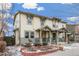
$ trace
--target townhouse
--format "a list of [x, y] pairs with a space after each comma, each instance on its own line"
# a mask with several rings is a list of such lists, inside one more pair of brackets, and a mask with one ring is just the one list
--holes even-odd
[[66, 32], [67, 34], [66, 23], [67, 22], [63, 22], [61, 19], [54, 17], [50, 18], [48, 17], [35, 14], [31, 14], [33, 13], [19, 11], [19, 12], [16, 13], [14, 17], [14, 27], [15, 41], [16, 45], [20, 44], [24, 44], [29, 42], [30, 41], [34, 44], [43, 44], [41, 45], [48, 44], [57, 44], [59, 42], [67, 42], [68, 40]]
[[75, 24], [73, 25], [69, 24], [68, 26], [67, 24], [67, 29], [71, 34], [69, 40], [70, 41], [79, 42], [79, 24]]

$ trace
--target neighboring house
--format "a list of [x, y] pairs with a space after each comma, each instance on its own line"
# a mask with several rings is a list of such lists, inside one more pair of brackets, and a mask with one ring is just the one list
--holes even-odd
[[79, 24], [76, 24], [75, 27], [75, 33], [73, 34], [75, 34], [74, 38], [75, 42], [79, 42]]
[[43, 44], [47, 44], [58, 43], [59, 41], [62, 42], [67, 42], [68, 38], [67, 40], [66, 36], [67, 38], [66, 33], [66, 23], [57, 18], [54, 17], [52, 18], [47, 17], [34, 14], [26, 12], [22, 12], [20, 11], [16, 13], [14, 17], [14, 26], [15, 40], [16, 45], [20, 44], [24, 44], [30, 42], [28, 41], [32, 41], [33, 44], [39, 44], [37, 43]]
[[70, 24], [68, 25], [67, 26], [68, 31], [72, 34], [71, 35], [70, 37], [72, 37], [68, 40], [73, 40], [75, 42], [79, 42], [79, 24], [72, 25]]
[[75, 31], [75, 25], [67, 24], [67, 29], [69, 33], [69, 38], [68, 36], [69, 41], [74, 41], [74, 37], [75, 33], [74, 35]]

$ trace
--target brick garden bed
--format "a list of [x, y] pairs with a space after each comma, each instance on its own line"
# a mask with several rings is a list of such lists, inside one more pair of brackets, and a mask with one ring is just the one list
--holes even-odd
[[53, 50], [44, 52], [30, 52], [32, 53], [28, 52], [22, 52], [22, 55], [25, 56], [38, 56], [43, 55], [54, 52], [58, 51], [58, 49]]
[[[47, 48], [44, 47], [44, 50], [43, 50], [43, 47], [38, 49], [38, 50], [40, 50], [40, 51], [27, 51], [27, 48], [23, 48], [21, 50], [23, 56], [41, 56], [41, 55], [45, 55], [45, 54], [52, 53], [52, 52], [55, 52], [62, 49], [61, 48], [55, 46], [55, 47], [50, 48], [47, 50]], [[46, 51], [44, 51], [46, 49]], [[51, 46], [50, 46], [51, 47]], [[42, 51], [41, 51], [42, 50]]]

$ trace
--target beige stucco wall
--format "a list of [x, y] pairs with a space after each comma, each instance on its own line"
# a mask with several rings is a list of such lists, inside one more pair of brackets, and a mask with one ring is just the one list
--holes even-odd
[[41, 28], [41, 24], [40, 19], [39, 17], [34, 17], [33, 20], [32, 24], [33, 22], [33, 26], [34, 30], [39, 29], [37, 28]]
[[[40, 19], [39, 17], [33, 17], [32, 25], [28, 25], [27, 22], [27, 15], [23, 14], [22, 13], [19, 17], [19, 13], [16, 17], [15, 24], [14, 28], [19, 28], [19, 20], [21, 20], [21, 32], [22, 30], [21, 34], [24, 35], [22, 33], [24, 30], [29, 31], [33, 31], [39, 28], [41, 28], [41, 24]], [[66, 26], [66, 24], [60, 22], [54, 21], [47, 19], [46, 18], [44, 25], [45, 27], [46, 25], [49, 26], [49, 27], [54, 29], [58, 29], [62, 28], [62, 26], [63, 24], [65, 28]], [[53, 27], [53, 23], [54, 24], [58, 26], [57, 28]]]
[[53, 20], [52, 23], [53, 25], [54, 24], [58, 27], [53, 27], [53, 26], [52, 24], [53, 29], [53, 30], [57, 30], [61, 28], [62, 28], [62, 23], [55, 20]]
[[14, 25], [14, 29], [19, 28], [19, 26], [20, 14], [17, 14], [15, 20]]
[[[32, 25], [29, 25], [27, 22], [27, 15], [25, 15], [21, 14], [21, 37], [24, 37], [25, 35], [25, 31], [30, 31], [28, 32], [33, 31], [34, 31], [39, 28], [41, 27], [40, 20], [40, 18], [38, 17], [34, 17], [32, 23]], [[35, 31], [35, 37], [37, 35]]]
[[25, 31], [33, 31], [33, 26], [32, 25], [28, 25], [27, 22], [27, 16], [23, 14], [21, 14], [21, 22], [20, 27], [21, 25], [20, 30], [21, 31], [20, 34], [21, 36], [19, 37], [23, 37], [21, 38], [25, 37]]
[[16, 30], [15, 35], [16, 35], [15, 40], [16, 38], [15, 42], [17, 43], [14, 44], [18, 45], [20, 41], [19, 40], [19, 32], [20, 31]]
[[46, 19], [44, 26], [50, 26], [48, 27], [52, 28], [52, 20], [48, 19]]
[[[35, 30], [39, 28], [41, 28], [41, 19], [38, 17], [33, 17], [32, 25], [29, 25], [27, 22], [27, 15], [23, 14], [17, 14], [16, 18], [15, 19], [14, 29], [19, 28], [20, 28], [20, 38], [24, 38], [22, 40], [24, 43], [26, 39], [25, 36], [25, 31], [31, 32], [29, 31], [34, 31], [35, 34], [35, 38], [38, 38], [39, 36], [39, 32], [36, 32]], [[66, 26], [66, 24], [56, 21], [51, 21], [53, 20], [46, 19], [44, 25], [44, 26], [48, 26], [54, 30], [57, 30], [63, 27], [62, 25], [64, 25], [65, 28]], [[54, 24], [58, 26], [57, 28], [53, 27], [53, 23]], [[22, 24], [19, 24], [19, 20], [21, 23]], [[18, 33], [15, 35], [18, 36]], [[59, 34], [62, 35], [64, 34]], [[47, 35], [47, 34], [46, 33], [46, 35]], [[17, 37], [16, 38], [17, 40]], [[19, 42], [19, 41], [18, 40], [18, 42]]]

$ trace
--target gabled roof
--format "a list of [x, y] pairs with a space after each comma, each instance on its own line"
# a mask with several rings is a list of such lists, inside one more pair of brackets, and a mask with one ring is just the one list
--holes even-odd
[[36, 14], [35, 14], [28, 12], [19, 11], [15, 14], [14, 18], [15, 20], [16, 15], [19, 13], [29, 15], [38, 17], [43, 18], [52, 19], [50, 18], [49, 17]]
[[69, 31], [65, 28], [61, 28], [60, 30], [59, 28], [59, 31], [63, 32], [67, 32]]
[[20, 13], [20, 14], [24, 14], [34, 16], [38, 17], [42, 19], [46, 19], [59, 21], [60, 22], [65, 23], [67, 23], [63, 21], [59, 18], [55, 17], [50, 17], [39, 15], [28, 12], [19, 11], [15, 14], [14, 19], [14, 23], [15, 21], [16, 15]]

